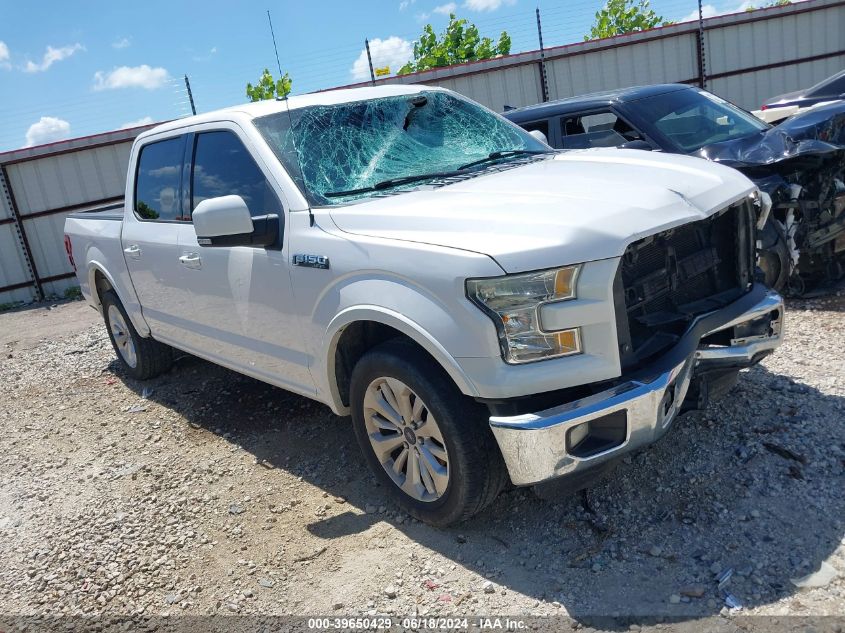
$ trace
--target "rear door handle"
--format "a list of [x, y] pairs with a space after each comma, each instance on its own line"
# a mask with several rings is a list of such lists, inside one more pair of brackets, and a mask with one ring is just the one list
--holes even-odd
[[190, 252], [186, 253], [179, 257], [179, 262], [183, 265], [188, 268], [197, 269], [201, 268], [201, 259], [198, 253]]
[[124, 249], [124, 253], [128, 256], [134, 259], [140, 258], [142, 250], [137, 244], [133, 244], [128, 247]]

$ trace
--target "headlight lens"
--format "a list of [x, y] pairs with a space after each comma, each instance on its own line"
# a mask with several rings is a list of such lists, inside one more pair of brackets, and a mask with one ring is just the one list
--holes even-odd
[[550, 333], [542, 330], [539, 315], [539, 307], [545, 303], [575, 298], [579, 265], [562, 268], [488, 279], [470, 279], [466, 281], [468, 297], [492, 318], [497, 327], [504, 360], [509, 363], [517, 364], [580, 353], [581, 347], [579, 327]]

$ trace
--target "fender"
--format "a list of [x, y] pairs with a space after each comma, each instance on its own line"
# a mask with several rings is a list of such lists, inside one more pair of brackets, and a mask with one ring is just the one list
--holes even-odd
[[102, 314], [102, 307], [96, 287], [95, 276], [97, 272], [101, 273], [106, 279], [120, 300], [137, 332], [145, 338], [150, 336], [150, 329], [141, 312], [140, 305], [133, 291], [131, 298], [124, 292], [111, 274], [100, 261], [105, 259], [104, 254], [95, 248], [91, 248], [86, 255], [87, 275], [92, 305]]
[[349, 408], [342, 403], [335, 378], [335, 352], [340, 338], [346, 326], [358, 321], [369, 321], [378, 322], [398, 330], [413, 340], [429, 353], [449, 375], [464, 394], [477, 397], [478, 392], [474, 384], [453, 356], [422, 326], [405, 315], [386, 307], [374, 305], [359, 305], [345, 308], [333, 318], [326, 329], [324, 339], [324, 345], [320, 358], [325, 359], [323, 371], [319, 373], [323, 385], [327, 385], [331, 399], [330, 405], [334, 411], [341, 415], [348, 414]]

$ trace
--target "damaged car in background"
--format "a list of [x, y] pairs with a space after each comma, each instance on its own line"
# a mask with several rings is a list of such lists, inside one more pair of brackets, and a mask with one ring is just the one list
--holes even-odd
[[780, 113], [787, 113], [787, 117], [799, 110], [839, 100], [845, 99], [845, 69], [835, 74], [808, 88], [779, 95], [766, 100], [761, 107], [761, 111], [767, 121], [774, 122], [771, 118], [765, 117], [766, 114], [772, 114], [776, 116]]
[[504, 112], [505, 116], [528, 130], [543, 133], [551, 146], [564, 149], [611, 147], [643, 149], [696, 156], [738, 169], [752, 180], [769, 198], [760, 208], [759, 261], [767, 285], [797, 296], [843, 277], [845, 263], [845, 102], [836, 102], [803, 111], [772, 127], [744, 110], [704, 90], [686, 85], [671, 84], [629, 88], [571, 98]]

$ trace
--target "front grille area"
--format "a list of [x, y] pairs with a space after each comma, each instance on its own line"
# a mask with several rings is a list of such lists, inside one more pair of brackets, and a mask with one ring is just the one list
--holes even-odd
[[741, 202], [706, 219], [671, 229], [642, 239], [629, 245], [622, 258], [617, 276], [615, 289], [620, 340], [620, 352], [623, 371], [639, 367], [674, 345], [697, 316], [725, 306], [747, 292], [753, 279], [754, 261], [753, 207], [750, 202]]

